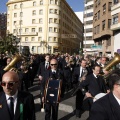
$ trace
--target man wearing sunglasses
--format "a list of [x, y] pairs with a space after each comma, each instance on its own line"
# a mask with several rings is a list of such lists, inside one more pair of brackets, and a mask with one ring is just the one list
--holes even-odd
[[[52, 59], [50, 62], [51, 69], [48, 71], [47, 70], [46, 77], [49, 78], [53, 78], [53, 80], [57, 80], [58, 79], [63, 81], [63, 72], [62, 71], [58, 69], [58, 61], [56, 59]], [[52, 102], [47, 102], [46, 101], [45, 108], [45, 120], [50, 120], [51, 116], [51, 109], [52, 111], [52, 120], [57, 120], [58, 116], [58, 109], [59, 103], [54, 102], [56, 103], [54, 103], [51, 99]], [[45, 102], [44, 100], [44, 96], [42, 100], [43, 100], [43, 102]], [[63, 94], [63, 91], [62, 91], [61, 90], [62, 94]], [[53, 87], [52, 89], [54, 89]], [[43, 91], [42, 93], [44, 93]], [[63, 87], [62, 89], [63, 90]]]
[[19, 119], [24, 120], [35, 120], [35, 116], [34, 103], [33, 97], [30, 93], [24, 92], [19, 91], [19, 79], [18, 74], [12, 71], [8, 71], [10, 72], [7, 72], [3, 75], [1, 85], [3, 88], [3, 92], [0, 93], [0, 120], [21, 120]]

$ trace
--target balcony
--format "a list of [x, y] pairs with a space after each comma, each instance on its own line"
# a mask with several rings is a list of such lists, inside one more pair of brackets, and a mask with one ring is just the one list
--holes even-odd
[[120, 23], [115, 24], [111, 25], [111, 30], [116, 30], [120, 29]]
[[25, 32], [23, 33], [22, 31], [21, 35], [19, 32], [18, 35], [19, 37], [20, 35], [23, 36], [37, 36], [38, 34], [38, 32]]

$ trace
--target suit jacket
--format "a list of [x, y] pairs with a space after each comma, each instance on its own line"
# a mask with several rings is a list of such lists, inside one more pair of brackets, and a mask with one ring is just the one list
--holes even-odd
[[[20, 91], [18, 92], [17, 101], [16, 110], [14, 118], [14, 120], [21, 120], [20, 117], [21, 117], [20, 112], [20, 104], [24, 105], [23, 106], [23, 120], [35, 120], [35, 113], [34, 102], [33, 97], [30, 93], [24, 92], [20, 92]], [[0, 94], [0, 120], [11, 120], [8, 107], [5, 94], [6, 93], [2, 92]]]
[[[80, 66], [76, 66], [78, 67], [74, 67], [76, 68], [74, 69], [72, 79], [73, 83], [78, 83], [79, 78], [80, 74]], [[87, 75], [90, 75], [88, 74], [92, 73], [91, 69], [88, 67], [86, 67], [87, 73], [88, 71]]]
[[113, 95], [113, 94], [111, 91], [110, 93], [101, 98], [94, 103], [93, 104], [91, 109], [90, 114], [89, 120], [120, 120], [120, 106], [117, 101]]
[[103, 78], [101, 77], [103, 76], [99, 76], [97, 79], [93, 74], [93, 73], [89, 75], [85, 78], [87, 79], [83, 81], [80, 86], [82, 88], [80, 89], [85, 88], [85, 90], [83, 92], [89, 91], [93, 97], [99, 93], [102, 93], [100, 92], [105, 93], [106, 93], [106, 86]]

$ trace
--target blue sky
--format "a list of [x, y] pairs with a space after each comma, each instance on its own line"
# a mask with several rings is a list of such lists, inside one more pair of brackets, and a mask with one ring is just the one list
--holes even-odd
[[[76, 12], [81, 11], [83, 11], [84, 7], [83, 3], [84, 5], [83, 1], [85, 0], [66, 0], [69, 4], [72, 9]], [[2, 12], [6, 12], [6, 2], [9, 0], [0, 0], [0, 14]]]

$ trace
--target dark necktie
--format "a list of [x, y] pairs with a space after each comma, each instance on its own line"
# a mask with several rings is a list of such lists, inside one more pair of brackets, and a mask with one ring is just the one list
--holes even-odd
[[9, 110], [10, 108], [10, 113], [12, 120], [14, 119], [14, 101], [13, 97], [9, 97], [10, 103]]

